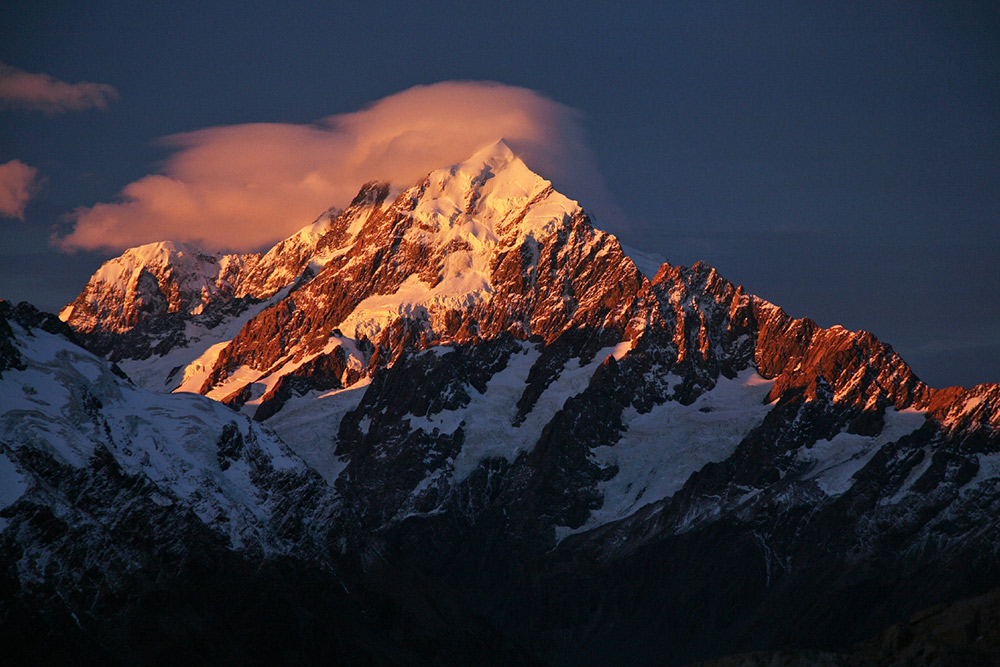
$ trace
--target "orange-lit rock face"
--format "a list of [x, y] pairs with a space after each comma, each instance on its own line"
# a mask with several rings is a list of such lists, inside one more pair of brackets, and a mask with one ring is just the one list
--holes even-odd
[[664, 264], [651, 281], [640, 273], [613, 236], [595, 228], [579, 206], [556, 192], [499, 141], [460, 164], [434, 172], [393, 198], [388, 183], [367, 183], [344, 211], [333, 209], [264, 254], [212, 256], [178, 244], [162, 243], [136, 248], [107, 263], [61, 316], [98, 350], [116, 360], [170, 358], [170, 367], [145, 375], [152, 386], [197, 391], [228, 401], [276, 404], [285, 376], [325, 375], [317, 384], [350, 384], [408, 353], [443, 344], [464, 344], [493, 339], [507, 331], [520, 341], [535, 337], [550, 345], [572, 330], [590, 331], [593, 338], [612, 343], [627, 341], [633, 357], [655, 347], [659, 372], [686, 376], [686, 381], [654, 395], [689, 400], [749, 367], [772, 381], [768, 401], [799, 392], [806, 401], [829, 400], [859, 428], [871, 428], [885, 407], [929, 409], [943, 420], [966, 395], [935, 391], [922, 384], [892, 349], [865, 332], [820, 328], [808, 319], [798, 320], [727, 281], [706, 264], [686, 268]]

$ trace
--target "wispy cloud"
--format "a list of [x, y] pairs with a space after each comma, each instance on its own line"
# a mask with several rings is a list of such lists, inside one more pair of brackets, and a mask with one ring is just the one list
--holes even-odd
[[109, 102], [118, 99], [119, 95], [115, 88], [108, 84], [85, 82], [70, 84], [57, 80], [46, 74], [27, 72], [7, 64], [0, 63], [0, 105], [10, 107], [41, 111], [52, 114], [66, 111], [92, 108], [107, 109]]
[[0, 216], [13, 218], [24, 219], [25, 207], [32, 196], [36, 193], [39, 186], [38, 175], [38, 170], [17, 160], [13, 160], [0, 165]]
[[569, 196], [586, 197], [585, 206], [599, 211], [609, 200], [592, 152], [587, 147], [578, 112], [530, 90], [484, 82], [447, 82], [412, 88], [381, 100], [361, 111], [328, 117], [315, 124], [249, 124], [210, 128], [165, 138], [166, 144], [176, 149], [160, 173], [146, 176], [125, 187], [118, 202], [102, 203], [75, 211], [73, 231], [54, 240], [64, 249], [118, 249], [164, 239], [193, 242], [207, 249], [249, 250], [259, 248], [293, 233], [331, 205], [346, 205], [365, 181], [386, 179], [400, 186], [410, 186], [431, 170], [461, 161], [501, 137], [537, 172], [550, 179]]

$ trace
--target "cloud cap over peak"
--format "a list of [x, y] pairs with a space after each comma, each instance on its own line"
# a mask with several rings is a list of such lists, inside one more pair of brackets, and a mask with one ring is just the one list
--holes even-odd
[[406, 188], [434, 169], [458, 163], [501, 137], [533, 169], [570, 195], [586, 193], [589, 209], [611, 208], [607, 191], [585, 137], [578, 112], [531, 90], [494, 83], [452, 81], [411, 88], [381, 100], [360, 111], [331, 116], [312, 124], [260, 123], [213, 127], [167, 137], [163, 141], [174, 150], [160, 173], [144, 177], [123, 188], [120, 201], [76, 210], [72, 232], [53, 240], [64, 249], [120, 249], [152, 241], [169, 240], [196, 243], [206, 249], [246, 251], [263, 248], [297, 231], [331, 206], [346, 206], [365, 182], [378, 178]]
[[53, 114], [73, 110], [83, 110], [91, 108], [107, 109], [110, 101], [117, 100], [119, 96], [117, 90], [109, 84], [83, 82], [72, 84], [62, 82], [44, 73], [30, 73], [4, 63], [0, 63], [0, 106], [42, 111], [49, 114]]

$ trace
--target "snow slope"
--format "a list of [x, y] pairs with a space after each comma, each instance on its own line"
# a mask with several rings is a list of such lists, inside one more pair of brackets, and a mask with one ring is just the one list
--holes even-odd
[[125, 473], [146, 480], [157, 503], [188, 508], [205, 524], [225, 537], [235, 547], [280, 551], [284, 549], [268, 526], [282, 510], [278, 500], [264, 490], [278, 479], [316, 487], [319, 494], [333, 494], [300, 459], [273, 434], [221, 404], [200, 396], [148, 392], [115, 375], [108, 363], [59, 336], [11, 321], [15, 345], [26, 365], [23, 370], [6, 370], [0, 383], [0, 503], [8, 505], [23, 495], [47, 493], [31, 477], [29, 452], [34, 451], [50, 456], [59, 464], [83, 471], [97, 456], [110, 455]]

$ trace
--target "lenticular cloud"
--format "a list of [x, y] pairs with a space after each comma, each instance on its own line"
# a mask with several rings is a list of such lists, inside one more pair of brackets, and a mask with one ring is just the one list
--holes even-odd
[[262, 248], [295, 232], [331, 206], [346, 206], [364, 182], [378, 178], [406, 188], [434, 169], [461, 161], [501, 137], [533, 169], [551, 180], [568, 195], [585, 194], [589, 206], [599, 209], [609, 201], [593, 155], [586, 144], [577, 112], [528, 89], [478, 82], [448, 82], [415, 87], [386, 98], [361, 111], [328, 117], [313, 125], [262, 123], [209, 128], [165, 138], [165, 142], [175, 150], [160, 173], [147, 176], [125, 187], [118, 202], [99, 204], [73, 212], [73, 230], [53, 241], [65, 249], [120, 249], [148, 242], [166, 240], [193, 242], [206, 249], [245, 251]]

